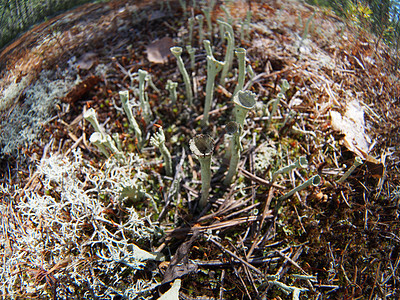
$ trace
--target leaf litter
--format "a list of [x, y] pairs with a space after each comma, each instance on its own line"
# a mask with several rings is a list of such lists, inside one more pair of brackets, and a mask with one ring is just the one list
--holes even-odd
[[[205, 83], [205, 51], [197, 39], [192, 40], [196, 49], [194, 79], [197, 96], [192, 109], [179, 97], [176, 107], [169, 104], [169, 94], [161, 89], [169, 78], [178, 82], [178, 94], [184, 95], [184, 89], [174, 60], [159, 45], [155, 47], [155, 58], [148, 59], [149, 47], [156, 40], [183, 46], [187, 41], [189, 13], [201, 14], [199, 7], [182, 9], [176, 2], [172, 11], [151, 0], [135, 5], [124, 1], [87, 5], [77, 11], [40, 26], [41, 38], [31, 41], [35, 28], [1, 53], [1, 92], [8, 100], [1, 113], [2, 131], [12, 111], [23, 105], [30, 88], [44, 69], [56, 81], [66, 76], [79, 78], [55, 107], [55, 114], [44, 123], [41, 137], [2, 153], [1, 201], [3, 258], [1, 292], [8, 297], [66, 298], [88, 293], [103, 298], [159, 298], [174, 280], [181, 298], [237, 299], [286, 298], [394, 298], [398, 296], [400, 249], [398, 204], [399, 168], [398, 102], [400, 89], [395, 62], [390, 49], [375, 43], [374, 37], [347, 24], [329, 12], [288, 0], [280, 1], [218, 3], [213, 9], [212, 20], [233, 18], [236, 43], [247, 50], [247, 62], [256, 74], [246, 85], [258, 95], [258, 105], [246, 120], [239, 173], [231, 187], [223, 188], [225, 140], [222, 127], [229, 121], [232, 104], [229, 96], [235, 88], [235, 65], [225, 87], [217, 86], [209, 128], [199, 127]], [[148, 96], [155, 117], [154, 124], [162, 125], [176, 167], [174, 179], [166, 176], [155, 150], [149, 144], [140, 150], [120, 107], [118, 92], [127, 88], [134, 95], [138, 85], [138, 69], [148, 70], [162, 94], [149, 91]], [[213, 163], [213, 175], [210, 205], [201, 213], [195, 210], [200, 188], [200, 172], [187, 144], [197, 133], [210, 134], [216, 141]], [[117, 133], [124, 151], [132, 152], [130, 169], [113, 159], [107, 160], [87, 141], [92, 129], [82, 119], [83, 110], [93, 106], [106, 132]], [[277, 207], [277, 199], [315, 174], [322, 176], [322, 184], [296, 193]], [[271, 182], [273, 172], [296, 161], [301, 156], [306, 156], [310, 166], [305, 169], [295, 169]], [[135, 249], [164, 254], [166, 262], [139, 261], [134, 258]], [[223, 59], [225, 45], [215, 26], [212, 42], [216, 58]], [[61, 164], [70, 170], [52, 178], [36, 166]], [[275, 115], [270, 116], [271, 104], [277, 98], [283, 78], [289, 82], [290, 88], [280, 100]], [[358, 166], [344, 183], [336, 182], [351, 166], [355, 156], [365, 158], [365, 164]], [[157, 130], [144, 121], [141, 109], [135, 109], [136, 118], [148, 137]], [[249, 7], [253, 13], [247, 36], [240, 40], [240, 30]], [[274, 150], [274, 160], [262, 164], [257, 160], [264, 155], [264, 144]], [[121, 201], [119, 191], [128, 187], [130, 196]], [[57, 160], [53, 155], [58, 152], [67, 156]], [[191, 58], [183, 55], [187, 67]], [[72, 190], [62, 183], [71, 182]]]

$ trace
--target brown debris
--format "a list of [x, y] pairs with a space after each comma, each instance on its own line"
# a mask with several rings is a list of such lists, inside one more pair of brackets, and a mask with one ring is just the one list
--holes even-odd
[[162, 64], [168, 62], [168, 58], [170, 54], [170, 48], [175, 45], [174, 44], [173, 40], [169, 37], [162, 37], [164, 38], [151, 42], [146, 48], [147, 54], [147, 58], [150, 62]]
[[[224, 155], [216, 151], [213, 165], [221, 168], [213, 179], [209, 210], [200, 213], [191, 209], [198, 195], [200, 173], [197, 163], [184, 155], [185, 143], [197, 133], [209, 133], [218, 138], [218, 150], [224, 149], [223, 124], [230, 118], [232, 81], [216, 95], [211, 128], [198, 128], [196, 121], [201, 119], [203, 94], [199, 88], [198, 104], [190, 110], [182, 104], [172, 108], [165, 92], [149, 94], [151, 105], [166, 131], [166, 140], [180, 171], [175, 181], [165, 177], [152, 149], [139, 152], [134, 139], [124, 127], [127, 121], [112, 105], [119, 106], [117, 92], [123, 89], [133, 90], [137, 85], [133, 74], [139, 69], [147, 69], [160, 88], [169, 77], [179, 81], [175, 65], [168, 64], [169, 48], [173, 43], [175, 21], [147, 10], [147, 19], [138, 26], [132, 20], [128, 1], [117, 1], [109, 5], [84, 6], [86, 13], [96, 15], [99, 20], [84, 23], [85, 12], [76, 11], [76, 24], [83, 22], [85, 30], [62, 23], [62, 16], [32, 31], [2, 53], [0, 60], [9, 60], [1, 85], [5, 86], [16, 78], [5, 73], [14, 63], [17, 82], [25, 74], [35, 77], [44, 67], [63, 66], [72, 54], [80, 57], [79, 66], [86, 77], [63, 98], [64, 103], [75, 103], [75, 108], [60, 115], [46, 125], [42, 141], [23, 150], [28, 157], [40, 157], [45, 141], [54, 140], [53, 144], [70, 151], [86, 141], [92, 129], [82, 122], [81, 113], [90, 106], [94, 107], [102, 124], [106, 124], [108, 132], [119, 133], [124, 150], [136, 153], [146, 160], [149, 180], [144, 183], [161, 206], [159, 224], [166, 236], [152, 245], [162, 242], [161, 250], [170, 260], [158, 266], [166, 269], [161, 282], [168, 283], [179, 277], [185, 290], [193, 298], [199, 296], [229, 299], [281, 298], [284, 293], [277, 288], [276, 281], [308, 290], [301, 297], [312, 299], [331, 297], [336, 299], [379, 298], [397, 295], [396, 285], [399, 275], [399, 193], [396, 189], [400, 184], [400, 142], [398, 121], [400, 117], [398, 70], [388, 48], [383, 45], [375, 46], [374, 37], [349, 26], [335, 16], [317, 9], [314, 18], [315, 25], [303, 40], [304, 22], [313, 15], [315, 9], [292, 1], [269, 1], [265, 3], [238, 1], [239, 9], [231, 14], [243, 20], [249, 2], [253, 10], [250, 39], [239, 44], [248, 50], [248, 61], [256, 75], [247, 87], [257, 93], [262, 108], [251, 113], [246, 124], [245, 150], [242, 157], [238, 178], [230, 188], [224, 189], [219, 183], [224, 171], [221, 164]], [[344, 116], [347, 104], [356, 99], [364, 109], [363, 131], [354, 133], [369, 135], [370, 143], [362, 149], [347, 147], [343, 142], [346, 137], [332, 122], [331, 111]], [[323, 185], [297, 193], [283, 203], [279, 210], [275, 211], [276, 199], [316, 173], [323, 177]], [[302, 154], [310, 161], [308, 168], [291, 172], [273, 182], [269, 180], [271, 171], [295, 161]], [[279, 103], [279, 109], [268, 128], [269, 115], [262, 111], [279, 94], [281, 79], [289, 81], [290, 89]], [[112, 225], [127, 216], [126, 208], [116, 201], [106, 199], [111, 202], [104, 214]], [[281, 152], [268, 167], [256, 168], [264, 145], [271, 145]], [[351, 165], [355, 154], [361, 155], [367, 160], [342, 185], [335, 182]], [[26, 184], [17, 200], [23, 201], [23, 191], [41, 191], [41, 180], [34, 173], [21, 178]], [[65, 29], [57, 39], [46, 42], [44, 38], [50, 34], [48, 26], [57, 22]], [[30, 37], [40, 33], [44, 40], [34, 44], [40, 53], [47, 53], [46, 60], [32, 51]], [[104, 166], [104, 160], [100, 155], [92, 156], [82, 145], [85, 157], [91, 164]], [[108, 67], [107, 76], [88, 75], [99, 62]], [[200, 86], [205, 83], [205, 64], [198, 63], [196, 80]], [[151, 133], [139, 110], [135, 116], [147, 133]], [[52, 279], [51, 269], [38, 274], [38, 279]], [[121, 276], [121, 285], [130, 285], [136, 278]], [[213, 12], [213, 18], [226, 17], [218, 5]], [[153, 213], [147, 201], [133, 203]], [[83, 270], [97, 259], [93, 256], [81, 265]], [[317, 281], [298, 279], [295, 275], [315, 277]], [[93, 100], [84, 104], [80, 101], [86, 94]], [[156, 1], [144, 1], [140, 6], [152, 5]], [[224, 45], [215, 54], [223, 57]], [[132, 27], [140, 33], [136, 36], [131, 34]], [[105, 56], [95, 51], [104, 48]], [[161, 17], [168, 25], [157, 23]], [[19, 166], [3, 170], [21, 170]], [[24, 101], [20, 92], [17, 103]], [[139, 279], [147, 278], [148, 274], [141, 274]], [[156, 36], [165, 38], [152, 42]], [[241, 26], [235, 26], [235, 32], [239, 32]], [[116, 230], [111, 224], [106, 230]]]
[[93, 76], [93, 75], [86, 78], [81, 82], [72, 88], [72, 90], [66, 94], [66, 96], [61, 100], [64, 102], [70, 103], [72, 104], [79, 100], [82, 100], [82, 97], [94, 88], [94, 87], [101, 79], [97, 76]]

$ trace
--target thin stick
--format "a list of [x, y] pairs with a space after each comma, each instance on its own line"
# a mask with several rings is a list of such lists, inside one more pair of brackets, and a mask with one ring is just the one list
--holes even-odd
[[219, 299], [222, 300], [223, 300], [223, 296], [224, 290], [225, 290], [223, 286], [224, 284], [225, 272], [226, 272], [224, 268], [221, 273], [221, 285], [219, 295]]
[[186, 157], [184, 149], [182, 151], [182, 156], [178, 165], [176, 166], [174, 179], [172, 183], [172, 186], [169, 193], [168, 194], [166, 202], [158, 218], [158, 222], [163, 219], [167, 212], [168, 207], [171, 201], [173, 195], [179, 190], [179, 186], [182, 176], [182, 167]]
[[239, 168], [240, 172], [242, 172], [245, 177], [249, 179], [262, 185], [266, 185], [270, 187], [272, 186], [273, 187], [280, 189], [285, 189], [285, 187], [274, 183], [272, 183], [261, 178], [240, 167]]
[[250, 269], [254, 271], [258, 274], [262, 276], [264, 276], [263, 273], [252, 265], [241, 258], [234, 253], [227, 249], [222, 245], [213, 239], [211, 237], [209, 240], [220, 248], [222, 251], [227, 253], [244, 264], [245, 265]]
[[[259, 226], [259, 230], [261, 230], [264, 224], [265, 220], [267, 216], [271, 216], [272, 212], [269, 208], [273, 195], [275, 189], [272, 187], [269, 192], [268, 197], [265, 204], [263, 212], [261, 221]], [[252, 243], [251, 247], [248, 252], [246, 256], [246, 259], [250, 259], [249, 258], [252, 254], [254, 250], [258, 245], [260, 240], [258, 237], [256, 241]]]
[[[289, 262], [294, 266], [300, 270], [304, 275], [309, 275], [301, 266], [297, 264], [294, 259], [297, 259], [300, 255], [303, 249], [301, 246], [295, 254], [293, 259], [286, 255], [282, 252], [280, 250], [276, 250], [276, 254], [277, 253], [282, 256], [285, 260]], [[279, 276], [280, 278], [283, 274], [283, 268], [281, 274], [279, 274]]]

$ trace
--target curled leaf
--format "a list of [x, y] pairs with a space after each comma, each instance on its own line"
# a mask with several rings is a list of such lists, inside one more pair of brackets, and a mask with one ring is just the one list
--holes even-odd
[[169, 37], [165, 37], [161, 39], [154, 41], [149, 45], [148, 45], [146, 49], [147, 51], [147, 57], [150, 62], [156, 63], [160, 63], [162, 64], [167, 62], [168, 60], [168, 56], [170, 53], [170, 48], [174, 45], [173, 40]]
[[355, 100], [347, 104], [346, 113], [343, 115], [336, 111], [331, 111], [332, 127], [336, 130], [340, 131], [345, 135], [344, 139], [344, 143], [347, 148], [358, 156], [365, 157], [364, 153], [368, 153], [369, 146], [371, 142], [370, 138], [366, 132], [364, 116], [364, 111], [362, 107], [358, 101]]

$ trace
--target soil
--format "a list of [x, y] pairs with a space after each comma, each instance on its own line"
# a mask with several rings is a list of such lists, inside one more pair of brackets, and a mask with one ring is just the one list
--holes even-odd
[[[209, 125], [201, 126], [207, 73], [206, 54], [200, 41], [198, 26], [194, 28], [192, 46], [196, 48], [195, 67], [191, 74], [196, 84], [193, 105], [189, 105], [185, 95], [185, 88], [174, 57], [169, 55], [162, 64], [148, 61], [146, 48], [154, 41], [170, 36], [175, 45], [184, 47], [190, 41], [187, 17], [202, 14], [199, 4], [194, 8], [188, 5], [185, 12], [178, 3], [171, 2], [171, 9], [157, 1], [143, 1], [133, 4], [128, 1], [84, 5], [35, 27], [1, 52], [1, 90], [25, 77], [27, 87], [35, 83], [43, 70], [53, 71], [58, 80], [65, 70], [81, 79], [56, 101], [52, 116], [36, 140], [2, 155], [1, 164], [2, 185], [19, 185], [19, 190], [11, 205], [24, 200], [22, 191], [41, 186], [33, 177], [35, 165], [51, 152], [70, 153], [72, 148], [81, 148], [84, 158], [100, 168], [106, 159], [88, 140], [93, 128], [83, 121], [83, 112], [93, 107], [108, 134], [118, 133], [124, 152], [134, 152], [147, 162], [147, 171], [152, 176], [145, 189], [160, 196], [159, 211], [167, 211], [162, 217], [154, 211], [152, 217], [165, 232], [147, 251], [163, 251], [167, 262], [151, 265], [133, 277], [127, 272], [122, 274], [120, 287], [138, 279], [146, 279], [151, 269], [160, 268], [159, 286], [150, 292], [149, 298], [157, 299], [177, 277], [181, 279], [180, 299], [289, 299], [295, 286], [300, 293], [300, 299], [395, 299], [400, 297], [399, 283], [400, 241], [399, 203], [400, 199], [399, 144], [400, 90], [398, 62], [391, 49], [376, 42], [377, 38], [335, 16], [332, 12], [295, 1], [266, 1], [232, 2], [226, 5], [234, 24], [235, 46], [247, 49], [247, 61], [255, 75], [249, 89], [257, 95], [257, 106], [249, 113], [244, 128], [243, 149], [237, 177], [229, 188], [222, 184], [227, 167], [225, 152], [229, 139], [225, 134], [225, 126], [232, 118], [233, 107], [232, 94], [236, 87], [238, 66], [236, 57], [223, 87], [217, 78]], [[132, 94], [139, 84], [134, 74], [140, 69], [148, 71], [159, 92], [149, 86], [147, 90], [153, 117], [149, 122], [141, 109], [135, 110], [135, 117], [147, 142], [161, 125], [175, 166], [184, 158], [184, 169], [174, 171], [180, 176], [180, 189], [170, 202], [166, 201], [172, 180], [166, 173], [157, 152], [148, 141], [142, 148], [129, 128], [128, 119], [114, 106], [121, 106], [118, 92], [127, 89]], [[198, 134], [208, 134], [215, 140], [212, 168], [213, 176], [208, 207], [202, 211], [196, 209], [201, 187], [200, 165], [189, 149], [189, 140]], [[333, 125], [331, 111], [344, 115], [351, 102], [356, 101], [363, 117], [355, 139], [349, 140], [349, 132]], [[214, 33], [210, 35], [204, 22], [205, 36], [211, 40], [215, 58], [223, 61], [226, 49], [226, 38], [221, 38], [217, 18], [230, 19], [219, 0], [212, 13]], [[297, 168], [271, 182], [271, 173], [297, 160], [304, 155], [309, 163], [306, 169]], [[25, 104], [23, 88], [1, 113], [2, 128], [13, 110]], [[317, 174], [322, 181], [282, 200], [281, 196]], [[178, 99], [174, 104], [165, 88], [168, 78], [178, 82]], [[278, 103], [277, 111], [270, 120], [273, 103], [282, 89], [282, 80], [287, 80], [289, 87]], [[363, 161], [343, 183], [337, 181], [351, 166], [358, 155]], [[253, 12], [248, 32], [241, 35], [241, 27], [249, 9]], [[54, 290], [47, 284], [48, 297], [55, 297], [65, 287], [61, 284]], [[190, 58], [184, 48], [182, 58], [190, 71]], [[361, 149], [353, 141], [366, 140], [369, 149]], [[268, 161], [268, 150], [276, 154]], [[152, 210], [150, 205], [142, 204], [145, 210]], [[81, 286], [81, 296], [89, 289]]]

